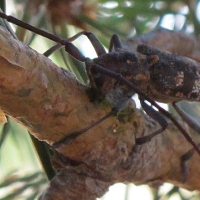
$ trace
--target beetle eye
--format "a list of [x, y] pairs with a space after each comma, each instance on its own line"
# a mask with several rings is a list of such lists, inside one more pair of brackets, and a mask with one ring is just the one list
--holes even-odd
[[105, 81], [105, 76], [102, 74], [98, 73], [97, 75], [99, 76], [95, 77], [97, 76], [94, 76], [94, 80], [97, 87], [100, 88], [102, 87]]
[[94, 76], [93, 77], [96, 79], [97, 79], [102, 75], [100, 73], [96, 73], [92, 75]]
[[129, 62], [128, 63], [128, 64], [133, 63], [138, 60], [137, 59], [137, 58], [135, 54], [133, 53], [128, 52], [124, 52], [120, 54], [119, 57], [119, 61], [125, 63]]

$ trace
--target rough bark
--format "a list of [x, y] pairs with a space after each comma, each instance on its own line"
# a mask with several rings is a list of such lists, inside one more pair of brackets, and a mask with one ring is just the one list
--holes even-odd
[[[110, 117], [97, 126], [91, 129], [68, 144], [64, 145], [57, 149], [59, 155], [53, 159], [54, 166], [59, 169], [59, 173], [50, 183], [49, 187], [40, 199], [71, 199], [78, 200], [83, 199], [92, 200], [102, 195], [107, 191], [109, 186], [117, 182], [131, 182], [135, 184], [149, 184], [156, 185], [168, 182], [193, 190], [200, 190], [200, 157], [195, 153], [187, 163], [188, 173], [187, 180], [184, 182], [184, 175], [181, 166], [181, 156], [185, 154], [191, 147], [174, 125], [169, 123], [167, 130], [155, 137], [148, 143], [135, 147], [135, 137], [146, 135], [159, 128], [158, 124], [145, 115], [135, 107], [133, 101], [130, 99], [125, 108], [118, 112], [117, 116]], [[44, 140], [51, 145], [64, 137], [76, 131], [81, 130], [107, 114], [112, 109], [112, 103], [108, 104], [98, 104], [91, 103], [85, 91], [87, 86], [80, 84], [70, 72], [58, 67], [47, 58], [39, 54], [20, 42], [15, 40], [6, 32], [1, 27], [0, 34], [0, 105], [4, 112], [26, 127], [31, 133], [40, 140]], [[195, 136], [188, 128], [186, 124], [182, 124], [198, 142], [198, 135]], [[123, 116], [122, 120], [119, 116]]]
[[193, 59], [199, 62], [200, 60], [199, 56], [200, 52], [200, 43], [199, 38], [191, 35], [188, 35], [181, 31], [177, 32], [169, 30], [159, 27], [149, 33], [139, 36], [133, 38], [129, 38], [125, 43], [125, 44], [128, 48], [132, 50], [136, 50], [138, 44], [147, 44], [153, 47], [156, 47], [161, 50], [168, 51], [172, 53], [188, 57]]

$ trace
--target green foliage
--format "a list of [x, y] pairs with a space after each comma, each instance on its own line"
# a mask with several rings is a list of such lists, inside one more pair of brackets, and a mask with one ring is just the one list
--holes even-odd
[[[31, 197], [36, 197], [43, 190], [47, 183], [47, 178], [38, 159], [37, 154], [33, 145], [32, 144], [30, 137], [27, 131], [20, 125], [13, 121], [9, 119], [7, 123], [3, 126], [1, 126], [0, 143], [1, 143], [0, 150], [0, 199], [4, 200], [21, 199], [35, 199]], [[28, 191], [27, 193], [24, 191]]]

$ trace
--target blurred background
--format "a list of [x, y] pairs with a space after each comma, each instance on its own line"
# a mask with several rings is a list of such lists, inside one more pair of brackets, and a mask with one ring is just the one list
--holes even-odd
[[[146, 33], [160, 26], [171, 30], [182, 31], [198, 36], [200, 32], [200, 1], [196, 0], [127, 0], [58, 0], [0, 0], [0, 6], [2, 11], [36, 27], [50, 32], [63, 38], [67, 38], [82, 30], [87, 30], [92, 32], [99, 38], [103, 45], [108, 48], [110, 39], [113, 34], [118, 34], [122, 41]], [[0, 126], [0, 200], [35, 200], [48, 184], [48, 180], [52, 179], [54, 175], [54, 171], [51, 167], [49, 159], [52, 153], [46, 144], [42, 143], [31, 137], [26, 129], [9, 118], [7, 123]], [[151, 188], [147, 186], [134, 186], [132, 183], [127, 185], [119, 183], [111, 187], [108, 193], [101, 198], [103, 200], [139, 200], [143, 199], [148, 200], [196, 200], [200, 199], [200, 195], [196, 192], [190, 192], [167, 183], [157, 188]], [[23, 41], [42, 54], [55, 43], [24, 29], [7, 23], [3, 20], [0, 20], [1, 24], [14, 34], [19, 40]], [[74, 73], [81, 82], [86, 83], [87, 79], [83, 64], [77, 61], [68, 55], [62, 49], [57, 51], [50, 57], [57, 65], [67, 69]], [[94, 58], [96, 55], [91, 45], [84, 36], [74, 42], [86, 57]], [[190, 115], [199, 121], [199, 108], [197, 103], [189, 103], [183, 102], [182, 105]]]

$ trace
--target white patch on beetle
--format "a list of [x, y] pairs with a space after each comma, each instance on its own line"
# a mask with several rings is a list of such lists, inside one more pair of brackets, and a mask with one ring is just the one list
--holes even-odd
[[175, 97], [182, 98], [184, 97], [184, 94], [181, 92], [177, 92], [175, 95]]
[[194, 94], [194, 93], [198, 95], [199, 97], [200, 85], [200, 81], [199, 80], [195, 80], [192, 90], [192, 92], [188, 95]]
[[176, 83], [176, 87], [181, 86], [183, 85], [184, 79], [184, 72], [182, 71], [178, 72], [177, 71]]
[[131, 60], [127, 59], [126, 62], [128, 64], [132, 64], [133, 62]]

